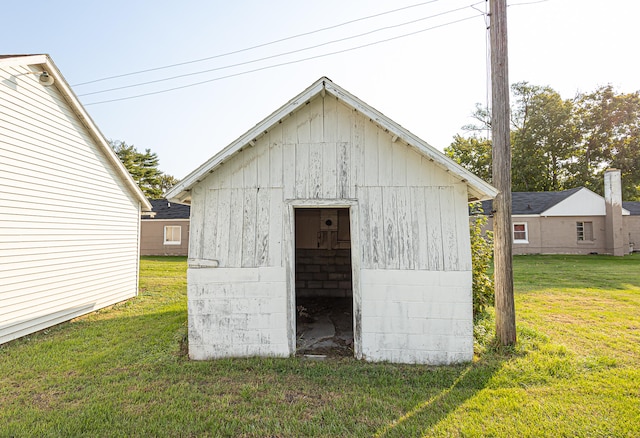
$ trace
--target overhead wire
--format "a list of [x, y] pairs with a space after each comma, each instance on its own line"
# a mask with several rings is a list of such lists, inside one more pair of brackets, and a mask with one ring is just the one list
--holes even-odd
[[146, 85], [163, 82], [186, 77], [193, 76], [250, 64], [306, 51], [329, 45], [354, 39], [380, 32], [409, 25], [466, 9], [482, 3], [483, 0], [473, 4], [424, 17], [397, 24], [382, 27], [355, 35], [333, 40], [302, 48], [260, 58], [205, 70], [177, 75], [165, 78], [148, 81], [96, 91], [79, 94], [80, 97], [104, 93]]
[[75, 87], [103, 81], [145, 73], [196, 63], [233, 55], [298, 38], [334, 29], [358, 22], [421, 6], [440, 1], [441, 0], [431, 0], [419, 3], [355, 19], [318, 29], [294, 35], [248, 47], [208, 57], [157, 67], [116, 75], [101, 78], [72, 85]]
[[411, 36], [439, 28], [477, 18], [482, 15], [475, 15], [452, 21], [427, 28], [401, 35], [349, 48], [300, 59], [267, 66], [214, 78], [194, 83], [176, 87], [130, 96], [83, 104], [86, 106], [128, 100], [153, 95], [160, 94], [168, 92], [192, 87], [229, 78], [243, 75], [260, 71], [307, 61], [343, 53], [352, 51]]

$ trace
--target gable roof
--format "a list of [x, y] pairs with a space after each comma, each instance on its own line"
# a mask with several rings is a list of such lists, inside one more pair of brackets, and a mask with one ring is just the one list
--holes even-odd
[[581, 189], [581, 187], [557, 192], [512, 192], [512, 214], [517, 215], [536, 214], [540, 214], [552, 207], [563, 201]]
[[38, 54], [36, 55], [0, 55], [0, 67], [21, 66], [37, 66], [50, 75], [55, 80], [51, 86], [56, 88], [61, 94], [78, 119], [86, 128], [89, 134], [94, 140], [98, 147], [113, 167], [116, 173], [136, 200], [140, 202], [143, 211], [147, 211], [151, 210], [151, 205], [146, 198], [127, 170], [117, 156], [105, 138], [82, 105], [73, 91], [49, 56], [45, 54]]
[[[602, 203], [602, 210], [604, 207], [604, 198], [584, 187], [578, 187], [576, 188], [554, 192], [512, 192], [512, 215], [530, 215], [553, 216], [557, 215], [557, 211], [556, 207], [573, 196], [579, 193], [583, 194]], [[493, 210], [492, 205], [492, 200], [487, 200], [482, 202], [483, 214], [489, 214]], [[623, 202], [623, 214], [628, 215], [630, 210], [626, 207], [632, 202]], [[637, 207], [640, 211], [640, 201]], [[566, 213], [558, 215], [568, 215]], [[584, 215], [582, 214], [576, 213], [576, 215]]]
[[317, 95], [330, 94], [346, 105], [360, 112], [384, 129], [415, 149], [436, 164], [467, 184], [468, 196], [470, 200], [478, 200], [494, 198], [499, 191], [461, 166], [427, 143], [384, 115], [334, 83], [326, 77], [321, 77], [309, 87], [219, 152], [184, 178], [167, 193], [167, 198], [174, 202], [190, 203], [190, 190], [210, 173], [214, 172], [221, 164], [239, 152], [248, 145], [252, 144], [272, 127], [280, 122]]
[[159, 199], [157, 200], [150, 200], [153, 210], [150, 214], [150, 219], [190, 219], [190, 206], [176, 203], [172, 203], [166, 199]]
[[[567, 198], [581, 189], [581, 187], [557, 192], [512, 192], [512, 215], [538, 215]], [[482, 202], [482, 207], [484, 214], [489, 214], [493, 209], [492, 204], [493, 200], [487, 200]]]

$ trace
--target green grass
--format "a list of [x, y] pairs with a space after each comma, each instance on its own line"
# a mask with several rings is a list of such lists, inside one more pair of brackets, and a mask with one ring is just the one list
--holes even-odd
[[65, 436], [292, 436], [373, 436], [396, 437], [425, 436], [519, 436], [640, 437], [640, 256], [634, 255], [623, 259], [601, 256], [517, 256], [514, 265], [519, 344], [513, 349], [497, 349], [493, 340], [493, 318], [489, 315], [477, 323], [477, 355], [473, 363], [458, 366], [436, 367], [363, 363], [349, 358], [320, 362], [298, 359], [236, 359], [196, 362], [186, 359], [186, 263], [184, 258], [142, 258], [139, 297], [0, 347], [0, 437]]

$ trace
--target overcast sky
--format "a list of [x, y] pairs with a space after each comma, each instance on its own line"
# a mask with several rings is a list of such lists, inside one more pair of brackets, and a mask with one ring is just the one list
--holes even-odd
[[[485, 1], [461, 0], [334, 0], [138, 1], [131, 0], [87, 1], [5, 1], [0, 32], [0, 54], [49, 53], [105, 136], [157, 152], [163, 172], [182, 178], [319, 78], [324, 75], [437, 148], [443, 149], [470, 119], [476, 103], [486, 104], [487, 84]], [[640, 2], [629, 0], [546, 0], [510, 0], [508, 11], [510, 81], [552, 86], [566, 99], [610, 83], [623, 93], [640, 90], [639, 46], [640, 42]], [[157, 70], [81, 85], [86, 82], [151, 69]], [[189, 62], [172, 68], [157, 68]]]

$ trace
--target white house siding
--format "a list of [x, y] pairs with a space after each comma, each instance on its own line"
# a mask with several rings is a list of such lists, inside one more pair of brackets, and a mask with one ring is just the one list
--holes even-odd
[[[353, 255], [355, 268], [362, 275], [361, 294], [363, 312], [371, 305], [392, 307], [399, 301], [406, 302], [391, 316], [395, 319], [405, 318], [409, 304], [417, 300], [429, 308], [421, 322], [404, 328], [403, 354], [398, 353], [398, 347], [389, 348], [375, 347], [377, 340], [392, 340], [367, 316], [363, 316], [361, 336], [362, 355], [368, 359], [432, 363], [470, 359], [472, 354], [471, 305], [471, 261], [467, 212], [467, 188], [410, 146], [398, 141], [367, 118], [334, 98], [316, 98], [270, 129], [251, 146], [231, 158], [193, 188], [190, 251], [190, 258], [218, 260], [219, 269], [189, 269], [190, 355], [195, 358], [260, 354], [268, 347], [255, 343], [259, 330], [255, 329], [245, 344], [230, 331], [251, 332], [247, 322], [263, 311], [253, 302], [240, 295], [233, 306], [214, 308], [214, 299], [204, 302], [202, 296], [215, 297], [220, 290], [250, 290], [256, 283], [234, 276], [225, 281], [230, 268], [245, 268], [248, 273], [264, 268], [279, 268], [272, 273], [279, 287], [271, 290], [274, 299], [282, 303], [282, 289], [287, 283], [287, 234], [291, 230], [285, 228], [289, 205], [298, 200], [340, 205], [351, 202], [359, 219], [359, 228], [352, 231], [352, 240], [359, 239], [359, 253]], [[402, 284], [403, 272], [413, 280], [397, 296], [387, 279], [394, 278]], [[207, 336], [213, 332], [212, 339], [233, 339], [234, 347], [217, 351]], [[389, 286], [383, 299], [375, 286], [378, 281]], [[442, 332], [448, 332], [463, 340], [457, 342], [443, 340]], [[447, 316], [467, 314], [467, 325]], [[272, 351], [282, 352], [279, 337]], [[274, 317], [271, 329], [277, 331], [281, 327]], [[433, 324], [428, 322], [435, 314], [440, 315]], [[431, 344], [423, 340], [438, 335]], [[296, 345], [290, 342], [288, 354]], [[413, 313], [412, 319], [419, 320], [420, 316]], [[206, 324], [200, 315], [209, 317]]]
[[0, 222], [0, 344], [133, 296], [137, 293], [139, 203], [126, 188], [83, 124], [79, 120], [55, 86], [43, 87], [26, 66], [0, 69]]

